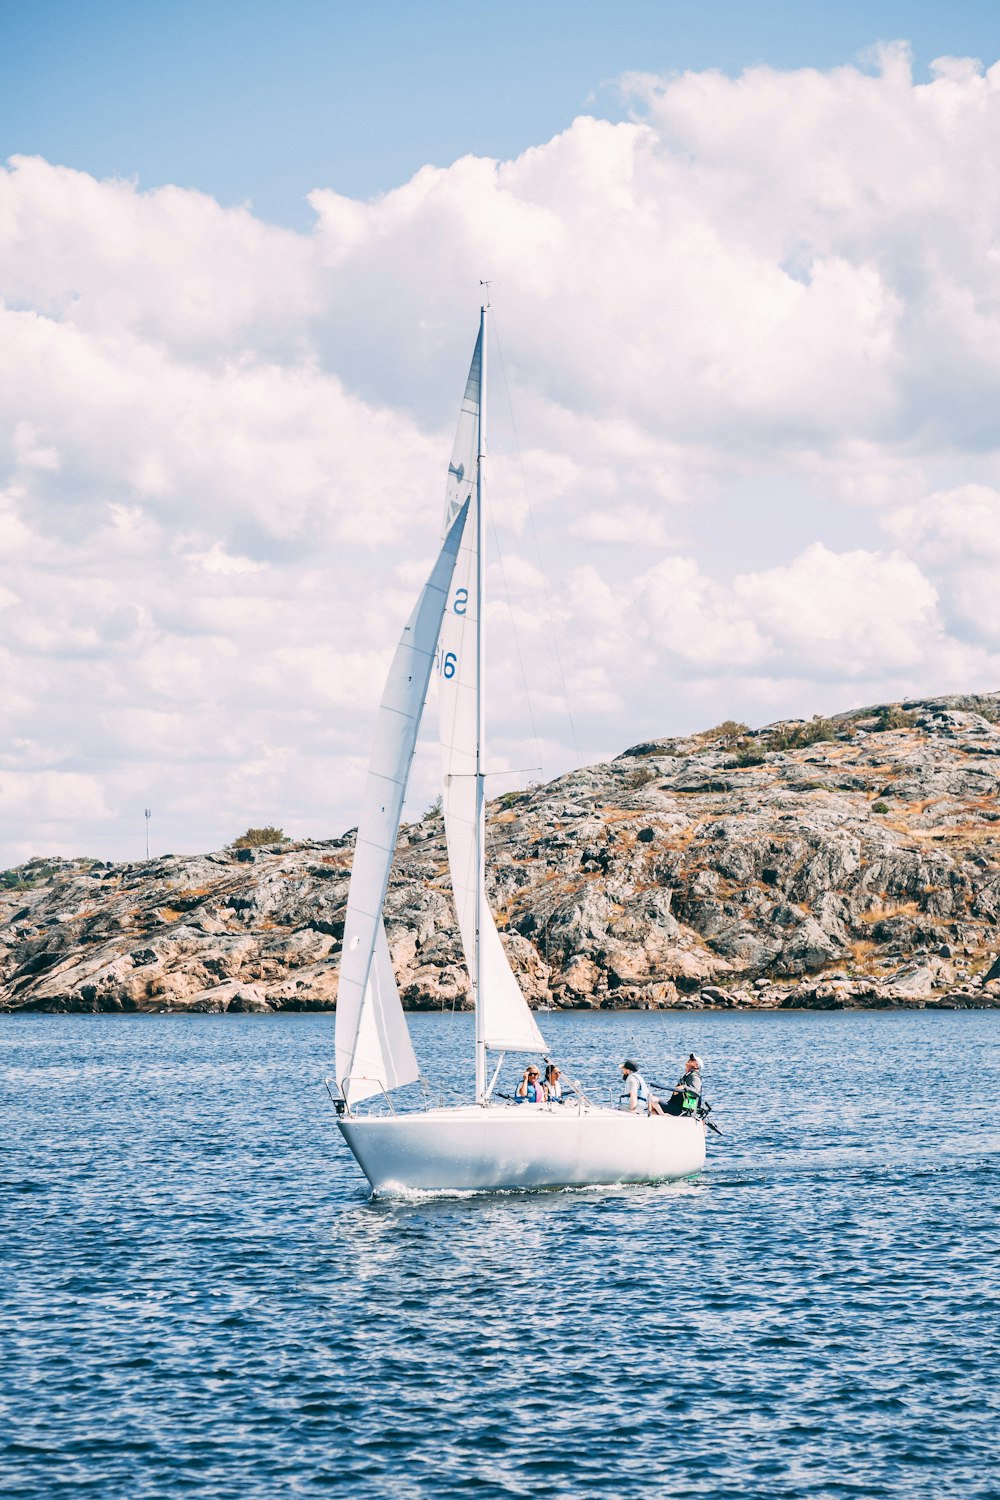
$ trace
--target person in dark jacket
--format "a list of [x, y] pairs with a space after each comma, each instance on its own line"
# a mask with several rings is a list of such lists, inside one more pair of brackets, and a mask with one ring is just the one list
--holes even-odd
[[666, 1112], [675, 1115], [696, 1112], [701, 1101], [702, 1089], [702, 1072], [703, 1064], [701, 1058], [692, 1052], [688, 1057], [684, 1070], [667, 1103]]

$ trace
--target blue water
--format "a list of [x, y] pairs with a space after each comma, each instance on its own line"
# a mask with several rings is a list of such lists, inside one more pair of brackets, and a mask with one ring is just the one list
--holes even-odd
[[[336, 1130], [321, 1080], [330, 1067], [328, 1017], [20, 1017], [0, 1021], [0, 1493], [28, 1497], [247, 1497], [696, 1496], [700, 1499], [997, 1496], [997, 1216], [1000, 1017], [986, 1013], [909, 1014], [544, 1016], [553, 1051], [594, 1083], [613, 1084], [613, 1062], [634, 1051], [650, 1077], [672, 1079], [691, 1046], [703, 1054], [723, 1141], [711, 1137], [709, 1167], [695, 1185], [373, 1204]], [[454, 1083], [467, 1071], [471, 1037], [466, 1016], [417, 1016], [412, 1029], [430, 1073]]]

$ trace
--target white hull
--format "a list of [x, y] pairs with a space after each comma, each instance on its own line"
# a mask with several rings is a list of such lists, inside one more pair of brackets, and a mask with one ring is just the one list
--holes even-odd
[[689, 1117], [635, 1115], [608, 1109], [572, 1105], [483, 1107], [471, 1105], [398, 1115], [338, 1117], [339, 1128], [377, 1196], [416, 1191], [486, 1191], [658, 1182], [680, 1179], [701, 1170], [705, 1159], [705, 1126]]

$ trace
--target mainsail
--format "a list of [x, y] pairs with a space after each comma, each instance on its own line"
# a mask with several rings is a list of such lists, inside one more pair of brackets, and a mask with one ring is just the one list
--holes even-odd
[[462, 504], [451, 521], [440, 554], [401, 637], [391, 665], [378, 715], [354, 857], [343, 941], [336, 1015], [336, 1079], [350, 1103], [416, 1080], [419, 1074], [391, 964], [382, 915], [408, 776], [445, 608], [451, 596], [452, 577], [470, 509]]
[[478, 1035], [493, 1050], [544, 1051], [545, 1043], [505, 955], [483, 888], [481, 806], [477, 793], [477, 773], [481, 768], [480, 700], [483, 689], [477, 628], [481, 599], [481, 532], [477, 478], [480, 448], [480, 423], [484, 348], [481, 328], [471, 365], [448, 475], [445, 530], [466, 505], [469, 512], [441, 630], [437, 662], [443, 771], [442, 803], [456, 912], [469, 971], [475, 973], [477, 906], [479, 916], [480, 978]]

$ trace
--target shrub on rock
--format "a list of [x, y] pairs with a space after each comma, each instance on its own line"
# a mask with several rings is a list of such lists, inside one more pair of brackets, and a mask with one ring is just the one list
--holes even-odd
[[236, 849], [254, 848], [263, 846], [288, 842], [282, 829], [269, 826], [261, 828], [249, 828], [233, 842], [232, 847]]

